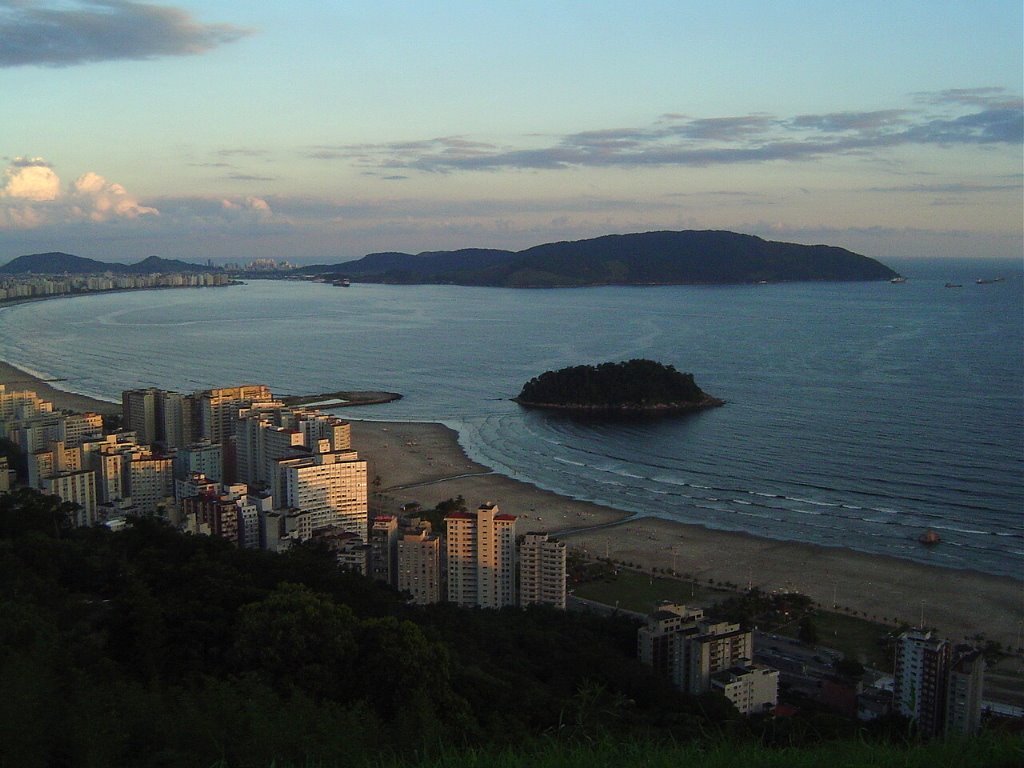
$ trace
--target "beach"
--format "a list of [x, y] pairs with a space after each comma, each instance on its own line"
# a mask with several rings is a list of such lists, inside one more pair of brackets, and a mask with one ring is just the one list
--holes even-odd
[[[460, 446], [455, 431], [436, 423], [362, 421], [354, 418], [357, 408], [348, 408], [343, 415], [352, 423], [352, 445], [368, 463], [369, 479], [380, 478], [369, 490], [380, 493], [379, 507], [392, 512], [410, 501], [429, 507], [460, 494], [471, 509], [484, 502], [496, 502], [502, 511], [519, 516], [518, 531], [555, 531], [571, 547], [593, 557], [600, 556], [638, 565], [643, 570], [671, 568], [705, 582], [710, 580], [766, 590], [796, 590], [827, 608], [833, 606], [894, 625], [923, 623], [954, 642], [982, 635], [1007, 647], [1018, 647], [1024, 612], [1024, 582], [965, 570], [953, 570], [843, 549], [761, 538], [648, 517], [637, 517], [611, 508], [562, 496], [499, 474], [470, 460]], [[29, 389], [52, 401], [55, 407], [79, 411], [120, 412], [120, 405], [61, 391], [6, 363], [0, 363], [0, 382], [10, 390]]]
[[568, 498], [495, 473], [469, 460], [459, 445], [455, 432], [440, 424], [352, 421], [353, 445], [369, 463], [369, 477], [379, 476], [389, 509], [414, 500], [427, 507], [461, 494], [471, 508], [487, 500], [497, 503], [502, 511], [520, 516], [518, 531], [555, 531], [571, 547], [591, 555], [639, 565], [642, 570], [672, 569], [700, 580], [804, 593], [826, 608], [833, 606], [897, 626], [903, 623], [933, 627], [949, 640], [962, 641], [980, 634], [1007, 647], [1017, 647], [1024, 608], [1024, 584], [1013, 579], [964, 570], [947, 569], [844, 549], [774, 540], [649, 517], [635, 517], [615, 509]]

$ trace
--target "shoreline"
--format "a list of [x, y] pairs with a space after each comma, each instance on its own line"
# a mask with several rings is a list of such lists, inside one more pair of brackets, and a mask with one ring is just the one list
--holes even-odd
[[[741, 589], [749, 584], [765, 590], [797, 590], [827, 608], [835, 604], [865, 618], [918, 625], [923, 611], [925, 625], [934, 627], [946, 638], [957, 643], [980, 633], [1010, 649], [1017, 647], [1024, 614], [1024, 583], [1012, 578], [922, 564], [913, 561], [812, 544], [761, 538], [745, 533], [719, 530], [631, 513], [561, 495], [499, 473], [468, 458], [455, 431], [439, 423], [370, 421], [351, 418], [353, 446], [368, 463], [369, 479], [380, 478], [379, 493], [371, 487], [371, 504], [395, 512], [401, 504], [416, 501], [428, 508], [461, 494], [470, 509], [488, 500], [520, 518], [519, 532], [537, 531], [556, 532], [568, 545], [594, 557], [609, 556], [616, 560], [635, 563], [645, 570], [670, 568], [701, 581], [731, 582]], [[55, 409], [120, 413], [120, 405], [60, 390], [9, 363], [0, 361], [0, 380], [9, 390], [28, 389], [53, 402]]]

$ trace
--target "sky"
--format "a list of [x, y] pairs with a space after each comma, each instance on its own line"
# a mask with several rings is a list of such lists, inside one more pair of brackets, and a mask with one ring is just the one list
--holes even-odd
[[1021, 258], [1024, 250], [1024, 12], [1020, 0], [836, 2], [826, 0], [621, 2], [552, 0], [419, 2], [306, 0], [132, 2], [128, 0], [0, 0], [0, 264], [28, 252], [62, 251], [108, 261], [135, 262], [150, 255], [216, 263], [270, 258], [310, 264], [344, 261], [377, 251], [421, 251], [474, 247], [520, 249], [546, 242], [650, 230], [725, 229], [776, 240], [837, 245], [879, 259], [932, 257]]

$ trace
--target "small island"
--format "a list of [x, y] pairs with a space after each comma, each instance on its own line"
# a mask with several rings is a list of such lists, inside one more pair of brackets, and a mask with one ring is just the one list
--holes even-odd
[[674, 414], [724, 405], [724, 401], [707, 394], [696, 385], [692, 374], [679, 372], [672, 366], [645, 359], [634, 359], [626, 362], [576, 366], [546, 372], [526, 383], [514, 401], [526, 407], [579, 412], [616, 414]]

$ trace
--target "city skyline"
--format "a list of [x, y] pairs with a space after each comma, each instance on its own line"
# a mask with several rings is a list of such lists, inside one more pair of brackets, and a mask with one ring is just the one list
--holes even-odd
[[1022, 248], [1022, 8], [1012, 1], [923, 7], [907, 2], [856, 5], [650, 3], [638, 12], [618, 3], [441, 5], [232, 3], [0, 1], [0, 88], [17, 108], [0, 113], [0, 264], [25, 253], [60, 250], [109, 261], [135, 262], [151, 254], [194, 261], [275, 258], [305, 263], [346, 261], [374, 251], [490, 247], [516, 250], [551, 241], [660, 229], [727, 229], [777, 240], [838, 245], [878, 259], [941, 256], [1019, 258]]

